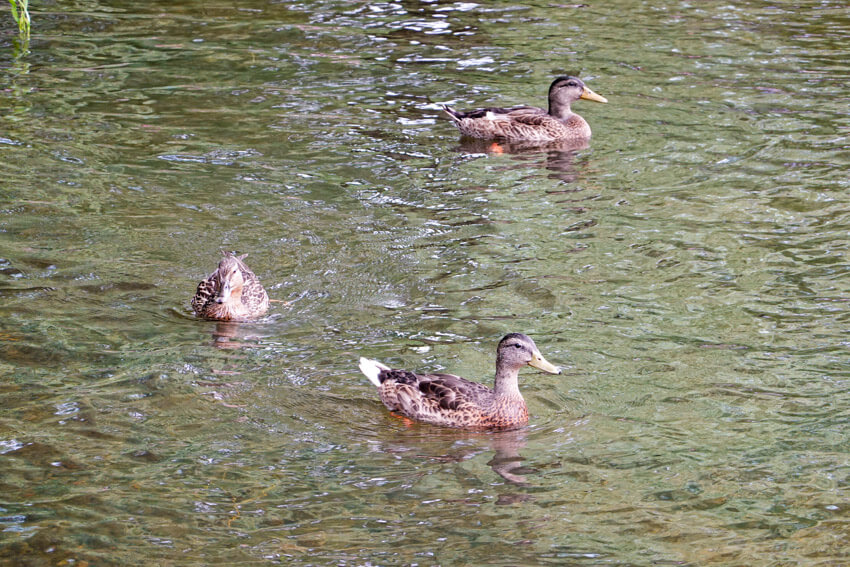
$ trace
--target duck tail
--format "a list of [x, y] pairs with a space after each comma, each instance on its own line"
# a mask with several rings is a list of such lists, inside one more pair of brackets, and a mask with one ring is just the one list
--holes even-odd
[[382, 371], [389, 370], [391, 369], [389, 367], [377, 361], [361, 357], [359, 363], [359, 367], [362, 373], [377, 387], [381, 387], [381, 381], [379, 376]]
[[463, 113], [455, 110], [447, 105], [443, 105], [443, 109], [449, 116], [453, 121], [457, 122], [463, 117]]

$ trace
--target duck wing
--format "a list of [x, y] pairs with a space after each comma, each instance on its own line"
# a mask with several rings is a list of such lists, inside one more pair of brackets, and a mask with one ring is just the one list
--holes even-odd
[[515, 107], [511, 109], [507, 109], [506, 118], [512, 121], [531, 126], [541, 126], [547, 124], [551, 121], [558, 119], [553, 118], [550, 114], [541, 108], [535, 107], [521, 106], [523, 107]]
[[544, 109], [530, 106], [516, 106], [512, 107], [492, 107], [473, 110], [465, 112], [457, 111], [448, 107], [444, 107], [451, 117], [457, 120], [470, 119], [496, 120], [505, 119], [511, 119], [516, 116], [537, 115], [548, 115]]
[[492, 390], [485, 385], [467, 380], [452, 374], [429, 374], [427, 375], [419, 375], [418, 389], [423, 398], [437, 405], [442, 409], [449, 410], [458, 410], [465, 404], [471, 403], [476, 404], [483, 397], [494, 395]]
[[551, 116], [544, 109], [530, 106], [517, 106], [506, 108], [495, 107], [481, 109], [463, 113], [446, 108], [446, 112], [450, 115], [461, 133], [474, 138], [514, 140], [522, 140], [536, 142], [549, 141], [564, 137], [564, 126], [558, 119]]
[[199, 283], [195, 294], [191, 302], [192, 307], [195, 313], [199, 314], [203, 312], [207, 305], [212, 301], [216, 294], [219, 284], [217, 276], [218, 272], [217, 270]]
[[254, 273], [243, 261], [247, 254], [244, 254], [236, 257], [243, 281], [241, 303], [249, 310], [249, 316], [254, 317], [262, 315], [268, 310], [269, 304], [269, 299], [267, 293]]
[[244, 282], [242, 292], [242, 303], [250, 309], [253, 315], [261, 315], [268, 309], [269, 303], [269, 299], [267, 293], [256, 277], [251, 271], [246, 273], [243, 269], [243, 276]]
[[482, 384], [472, 382], [452, 374], [416, 374], [407, 370], [382, 370], [378, 376], [381, 382], [380, 395], [383, 402], [391, 410], [400, 412], [409, 417], [433, 423], [448, 425], [453, 424], [454, 416], [464, 414], [480, 406], [482, 401], [493, 394], [492, 390]]

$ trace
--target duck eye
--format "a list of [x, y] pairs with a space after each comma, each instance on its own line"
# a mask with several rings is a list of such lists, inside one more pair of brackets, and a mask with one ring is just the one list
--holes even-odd
[[518, 344], [513, 345], [518, 349], [522, 348], [522, 345]]

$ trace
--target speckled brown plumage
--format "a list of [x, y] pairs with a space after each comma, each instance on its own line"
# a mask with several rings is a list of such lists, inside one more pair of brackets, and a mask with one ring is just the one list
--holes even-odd
[[497, 364], [494, 388], [449, 374], [418, 374], [404, 370], [392, 369], [379, 362], [364, 358], [360, 358], [360, 370], [378, 387], [380, 398], [388, 409], [399, 412], [407, 417], [436, 425], [475, 430], [500, 430], [521, 427], [528, 422], [528, 411], [524, 400], [518, 389], [518, 372], [526, 364], [551, 373], [560, 373], [559, 369], [547, 362], [529, 337], [519, 333], [511, 333], [502, 339], [497, 348]]
[[581, 98], [601, 102], [608, 102], [605, 98], [593, 92], [577, 77], [558, 77], [551, 85], [549, 91], [549, 110], [528, 106], [518, 106], [506, 108], [495, 107], [463, 112], [444, 106], [445, 110], [463, 135], [475, 138], [530, 142], [543, 144], [553, 142], [568, 142], [578, 144], [585, 142], [591, 137], [591, 129], [587, 122], [580, 116], [571, 111], [571, 103]]
[[245, 320], [261, 316], [269, 309], [269, 298], [256, 276], [242, 261], [246, 255], [236, 256], [229, 252], [223, 252], [223, 258], [215, 271], [198, 284], [196, 293], [192, 300], [192, 307], [196, 315], [208, 319], [228, 321], [233, 320]]

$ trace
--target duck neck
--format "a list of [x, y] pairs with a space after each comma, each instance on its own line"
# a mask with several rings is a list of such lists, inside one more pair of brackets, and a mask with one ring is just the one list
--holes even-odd
[[549, 103], [549, 115], [561, 120], [567, 119], [572, 113], [570, 103], [550, 98]]
[[501, 361], [497, 361], [497, 365], [495, 378], [494, 391], [497, 396], [502, 396], [522, 398], [518, 386], [518, 377], [519, 369], [505, 366]]

